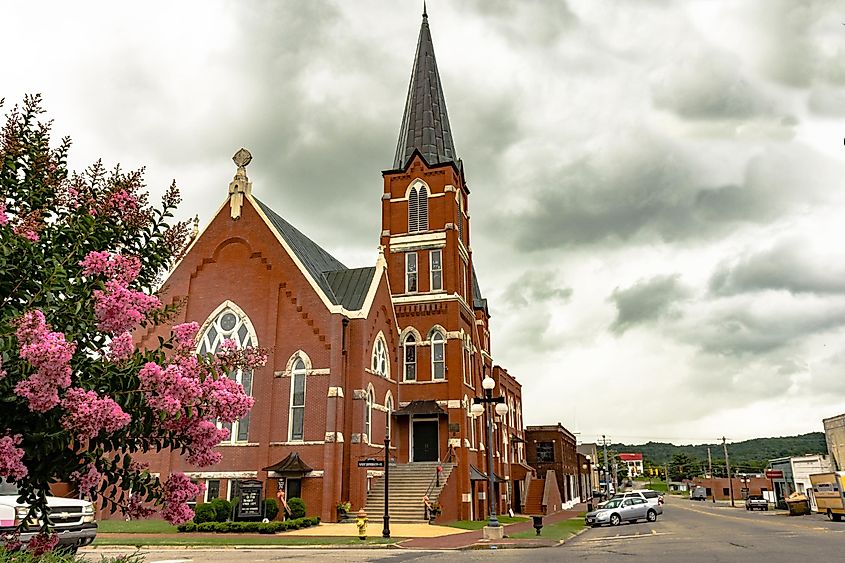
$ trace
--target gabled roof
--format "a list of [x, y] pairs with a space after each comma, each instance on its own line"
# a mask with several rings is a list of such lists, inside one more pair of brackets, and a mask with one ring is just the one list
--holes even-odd
[[402, 169], [417, 149], [429, 165], [434, 165], [449, 162], [458, 163], [436, 61], [426, 12], [424, 12], [400, 133], [394, 160], [394, 169]]
[[407, 405], [393, 412], [393, 416], [414, 415], [446, 415], [447, 413], [439, 406], [435, 400], [414, 400]]
[[376, 272], [375, 267], [349, 269], [325, 250], [294, 227], [265, 204], [253, 196], [253, 198], [267, 217], [279, 236], [285, 240], [293, 252], [323, 292], [334, 305], [340, 305], [350, 311], [356, 311], [362, 308]]
[[349, 310], [357, 310], [361, 308], [367, 295], [369, 289], [376, 269], [375, 267], [363, 267], [365, 268], [348, 269], [331, 271], [324, 274], [330, 286], [337, 301], [337, 303]]

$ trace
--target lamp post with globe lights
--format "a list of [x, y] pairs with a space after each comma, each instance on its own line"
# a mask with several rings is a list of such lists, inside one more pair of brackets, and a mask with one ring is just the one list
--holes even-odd
[[489, 515], [488, 528], [499, 528], [500, 526], [496, 513], [496, 503], [493, 497], [494, 483], [493, 450], [493, 424], [492, 411], [488, 411], [488, 405], [495, 405], [495, 413], [503, 417], [508, 411], [504, 396], [494, 397], [492, 393], [496, 383], [485, 371], [485, 375], [481, 385], [484, 391], [484, 397], [474, 397], [471, 412], [475, 418], [487, 412], [486, 430], [487, 438], [488, 492], [489, 498]]

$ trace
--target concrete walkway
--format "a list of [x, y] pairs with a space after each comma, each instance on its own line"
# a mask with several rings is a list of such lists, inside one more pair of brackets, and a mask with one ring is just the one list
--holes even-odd
[[[445, 526], [410, 523], [391, 523], [390, 528], [391, 536], [398, 538], [434, 538], [465, 533], [465, 530]], [[320, 525], [301, 529], [283, 532], [284, 536], [339, 537], [357, 537], [358, 531], [355, 523], [321, 523]], [[381, 537], [383, 528], [383, 522], [381, 518], [369, 519], [367, 533], [368, 537]]]

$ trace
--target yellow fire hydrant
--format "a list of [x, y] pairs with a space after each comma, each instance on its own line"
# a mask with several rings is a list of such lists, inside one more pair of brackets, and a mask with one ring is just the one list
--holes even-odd
[[359, 539], [364, 540], [366, 539], [367, 531], [367, 520], [368, 522], [367, 514], [363, 508], [358, 511], [356, 520], [356, 524], [358, 529], [358, 535]]

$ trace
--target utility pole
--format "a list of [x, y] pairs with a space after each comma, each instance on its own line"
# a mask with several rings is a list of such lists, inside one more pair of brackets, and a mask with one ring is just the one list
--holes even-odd
[[605, 486], [605, 493], [609, 499], [609, 473], [608, 464], [607, 441], [606, 436], [602, 434], [602, 442], [604, 454], [604, 464]]
[[733, 492], [732, 483], [733, 479], [730, 467], [729, 460], [728, 452], [726, 444], [726, 439], [724, 436], [722, 439], [726, 464], [726, 468], [729, 480], [729, 488], [731, 504], [732, 507], [735, 507], [734, 497]]
[[667, 489], [667, 496], [669, 492], [669, 484], [670, 480], [669, 475], [669, 466], [668, 461], [665, 465], [665, 477]]
[[707, 447], [708, 457], [708, 466], [709, 478], [711, 486], [711, 490], [712, 502], [715, 503], [715, 489], [713, 477], [712, 463], [711, 448], [710, 446]]

